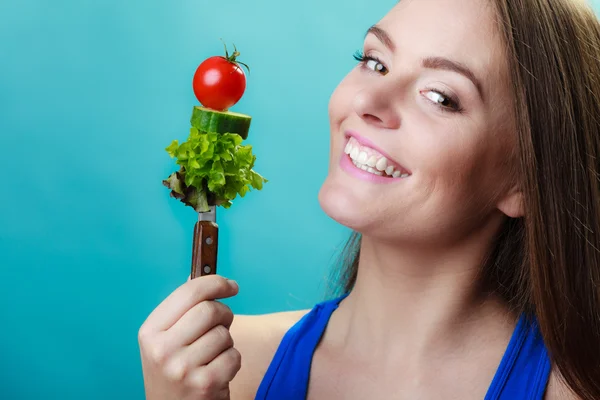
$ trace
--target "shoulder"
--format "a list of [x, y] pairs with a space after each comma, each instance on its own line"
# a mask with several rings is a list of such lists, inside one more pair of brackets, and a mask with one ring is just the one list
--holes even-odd
[[567, 384], [565, 383], [560, 374], [554, 367], [550, 374], [545, 395], [543, 400], [582, 400], [577, 395], [573, 393]]
[[310, 310], [301, 310], [260, 315], [236, 315], [230, 330], [234, 343], [235, 348], [239, 351], [242, 357], [242, 367], [230, 385], [232, 399], [241, 400], [254, 398], [261, 381], [285, 333]]

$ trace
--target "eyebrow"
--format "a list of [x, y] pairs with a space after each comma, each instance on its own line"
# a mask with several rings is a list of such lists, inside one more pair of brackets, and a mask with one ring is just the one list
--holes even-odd
[[[481, 82], [471, 70], [465, 65], [455, 61], [442, 57], [428, 57], [422, 60], [422, 67], [430, 69], [435, 69], [451, 71], [461, 74], [470, 80], [475, 86], [481, 98], [483, 99], [483, 90]], [[376, 25], [372, 25], [366, 32], [365, 37], [372, 33], [375, 36], [391, 51], [395, 51], [396, 47], [389, 34], [384, 30]]]
[[386, 47], [392, 51], [395, 51], [396, 47], [388, 33], [384, 30], [376, 25], [372, 25], [367, 31], [365, 35], [365, 37], [369, 35], [367, 34], [372, 34], [376, 36]]

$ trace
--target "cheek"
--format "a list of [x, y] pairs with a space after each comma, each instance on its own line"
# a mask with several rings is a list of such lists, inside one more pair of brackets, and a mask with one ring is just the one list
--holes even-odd
[[351, 81], [350, 76], [347, 76], [335, 89], [329, 99], [328, 110], [330, 125], [330, 163], [334, 163], [340, 161], [334, 156], [341, 151], [340, 147], [344, 145], [344, 138], [342, 125], [346, 120], [353, 115], [352, 98], [354, 91]]
[[328, 109], [330, 121], [332, 126], [339, 126], [342, 120], [348, 117], [353, 110], [352, 103], [353, 96], [356, 91], [355, 77], [355, 71], [351, 71], [338, 85], [334, 90], [329, 100]]
[[477, 198], [476, 194], [481, 191], [485, 179], [486, 147], [482, 141], [466, 135], [466, 128], [456, 129], [443, 129], [421, 130], [419, 137], [414, 137], [412, 148], [413, 154], [418, 155], [419, 174], [422, 179], [422, 189], [431, 209], [460, 209], [464, 207], [472, 207]]

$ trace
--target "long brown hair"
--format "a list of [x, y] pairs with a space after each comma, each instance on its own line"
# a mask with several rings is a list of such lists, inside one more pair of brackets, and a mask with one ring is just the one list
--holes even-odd
[[[515, 170], [522, 190], [526, 212], [524, 218], [507, 218], [482, 269], [486, 281], [517, 311], [535, 315], [554, 365], [562, 378], [577, 395], [586, 400], [600, 400], [600, 62], [600, 23], [593, 11], [583, 0], [494, 0], [500, 29], [508, 56], [518, 140]], [[350, 292], [356, 280], [360, 250], [360, 235], [354, 232], [341, 255], [342, 268], [334, 271], [334, 279], [338, 284], [337, 293]]]

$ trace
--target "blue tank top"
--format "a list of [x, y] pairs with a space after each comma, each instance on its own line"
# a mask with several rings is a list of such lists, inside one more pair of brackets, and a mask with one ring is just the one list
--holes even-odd
[[[313, 354], [324, 332], [331, 315], [346, 295], [335, 299], [319, 303], [289, 330], [284, 336], [258, 389], [255, 400], [306, 400], [310, 370]], [[549, 376], [551, 364], [536, 321], [531, 321], [523, 315], [519, 319], [505, 352], [484, 400], [542, 400]]]

